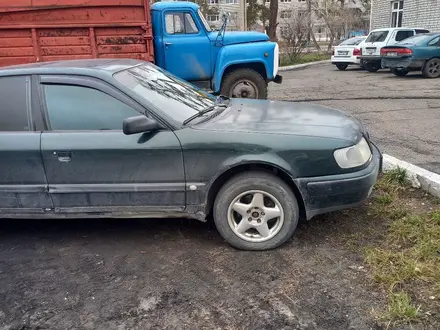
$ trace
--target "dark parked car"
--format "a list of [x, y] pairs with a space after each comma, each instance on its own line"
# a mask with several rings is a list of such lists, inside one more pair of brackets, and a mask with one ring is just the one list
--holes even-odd
[[59, 218], [74, 217], [187, 217], [204, 221], [211, 212], [219, 232], [231, 244], [240, 249], [261, 250], [277, 247], [291, 237], [301, 216], [308, 219], [318, 214], [358, 204], [369, 196], [379, 171], [381, 155], [359, 122], [339, 111], [320, 106], [274, 101], [215, 98], [151, 64], [134, 60], [84, 60], [34, 64], [8, 68], [0, 71], [0, 217]]
[[437, 32], [418, 35], [405, 39], [393, 46], [389, 46], [383, 47], [381, 51], [382, 61], [382, 66], [385, 67], [390, 68], [393, 73], [398, 76], [404, 76], [411, 71], [422, 71], [423, 76], [430, 78], [436, 78], [440, 77], [440, 33]]

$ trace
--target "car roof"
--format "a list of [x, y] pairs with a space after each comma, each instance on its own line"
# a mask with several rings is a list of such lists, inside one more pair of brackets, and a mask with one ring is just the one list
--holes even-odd
[[146, 62], [132, 59], [91, 59], [89, 60], [70, 60], [47, 62], [41, 62], [29, 64], [11, 66], [5, 67], [0, 69], [0, 76], [22, 75], [41, 74], [74, 74], [81, 75], [104, 76], [110, 76], [119, 71], [132, 67]]
[[180, 7], [190, 8], [196, 10], [197, 10], [201, 7], [199, 5], [193, 2], [179, 1], [166, 1], [164, 2], [157, 2], [152, 5], [151, 8], [153, 10], [163, 11], [164, 9], [175, 8], [182, 8]]
[[399, 27], [397, 28], [385, 28], [375, 29], [370, 32], [370, 33], [373, 32], [387, 31], [402, 30], [429, 30], [425, 28], [415, 27]]

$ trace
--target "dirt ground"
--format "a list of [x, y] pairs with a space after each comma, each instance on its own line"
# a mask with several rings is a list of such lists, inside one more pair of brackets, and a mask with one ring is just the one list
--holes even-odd
[[177, 220], [144, 221], [138, 220], [15, 221], [3, 221], [0, 228], [0, 329], [339, 329], [380, 329], [371, 316], [371, 308], [379, 308], [383, 302], [382, 293], [370, 284], [366, 273], [357, 269], [364, 263], [359, 254], [351, 252], [341, 241], [341, 236], [353, 232], [366, 215], [366, 209], [362, 208], [318, 218], [307, 224], [302, 224], [290, 242], [278, 250], [260, 253], [238, 251], [229, 247], [209, 224]]

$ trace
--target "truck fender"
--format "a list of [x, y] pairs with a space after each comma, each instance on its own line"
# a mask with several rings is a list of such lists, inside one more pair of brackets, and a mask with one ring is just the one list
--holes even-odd
[[211, 82], [212, 90], [216, 93], [220, 91], [221, 85], [225, 72], [235, 66], [238, 68], [264, 68], [262, 72], [258, 72], [269, 81], [274, 78], [275, 57], [274, 52], [276, 45], [274, 42], [256, 42], [254, 43], [246, 43], [223, 46], [218, 53], [215, 65], [213, 78]]

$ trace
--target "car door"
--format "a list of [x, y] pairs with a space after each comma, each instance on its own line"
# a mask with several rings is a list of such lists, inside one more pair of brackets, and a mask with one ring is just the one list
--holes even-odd
[[41, 213], [52, 208], [52, 204], [47, 191], [47, 183], [42, 160], [40, 154], [40, 138], [41, 132], [34, 131], [34, 122], [39, 118], [32, 118], [31, 77], [27, 76], [9, 76], [0, 78], [0, 199], [0, 217], [7, 215], [19, 213]]
[[428, 60], [434, 57], [436, 57], [440, 58], [440, 36], [436, 36], [427, 42], [427, 45], [424, 47], [420, 47], [418, 51], [420, 52], [420, 55], [423, 59]]
[[165, 61], [165, 69], [170, 72], [183, 79], [190, 81], [205, 81], [210, 79], [212, 75], [210, 51], [210, 41], [204, 29], [197, 24], [198, 20], [195, 20], [191, 12], [174, 12], [168, 11], [164, 13], [164, 29], [163, 42]]
[[121, 131], [124, 119], [142, 114], [150, 116], [148, 111], [128, 97], [102, 81], [87, 77], [41, 76], [41, 92], [47, 128], [42, 134], [41, 145], [42, 158], [46, 169], [49, 190], [56, 212], [65, 213], [99, 212], [110, 213], [173, 211], [183, 210], [185, 205], [185, 188], [182, 151], [179, 141], [173, 132], [165, 127], [159, 131], [130, 135], [126, 135]]

